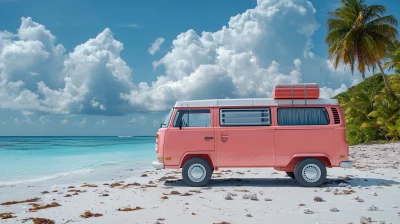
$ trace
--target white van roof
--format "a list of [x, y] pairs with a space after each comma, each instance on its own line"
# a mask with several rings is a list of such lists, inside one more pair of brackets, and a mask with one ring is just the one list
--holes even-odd
[[337, 99], [328, 99], [324, 98], [312, 99], [293, 99], [295, 100], [287, 99], [260, 98], [249, 98], [245, 99], [212, 99], [200, 100], [178, 101], [176, 102], [175, 107], [204, 107], [227, 106], [268, 106], [289, 105], [337, 105], [339, 104]]

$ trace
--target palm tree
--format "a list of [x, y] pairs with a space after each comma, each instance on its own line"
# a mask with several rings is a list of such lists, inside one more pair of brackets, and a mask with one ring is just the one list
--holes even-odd
[[397, 73], [400, 73], [400, 40], [395, 40], [393, 45], [395, 46], [393, 48], [389, 50], [389, 54], [388, 56], [390, 60], [390, 61], [385, 63], [384, 68], [390, 69], [388, 70], [395, 69], [396, 74]]
[[361, 74], [364, 80], [366, 69], [374, 71], [378, 66], [383, 77], [386, 89], [389, 95], [393, 96], [392, 92], [384, 72], [381, 61], [386, 58], [388, 49], [392, 47], [393, 43], [398, 33], [396, 28], [397, 24], [397, 20], [391, 15], [383, 16], [386, 11], [386, 7], [381, 5], [366, 5], [364, 0], [341, 0], [342, 6], [332, 12], [328, 13], [330, 17], [327, 22], [328, 34], [325, 41], [328, 45], [329, 58], [333, 59], [333, 64], [336, 69], [341, 61], [347, 66], [349, 64], [353, 75], [355, 65]]

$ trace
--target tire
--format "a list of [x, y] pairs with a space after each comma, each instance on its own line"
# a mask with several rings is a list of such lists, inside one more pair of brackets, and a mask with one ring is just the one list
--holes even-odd
[[287, 176], [288, 176], [293, 179], [295, 179], [295, 175], [294, 172], [286, 172]]
[[204, 186], [210, 181], [213, 171], [211, 167], [208, 163], [208, 162], [203, 159], [199, 158], [192, 158], [185, 163], [183, 167], [182, 172], [183, 181], [188, 185], [192, 187], [200, 187]]
[[[320, 160], [312, 158], [308, 158], [299, 162], [296, 166], [294, 174], [295, 175], [295, 179], [302, 185], [306, 187], [316, 187], [320, 186], [326, 181], [327, 171], [325, 165]], [[307, 177], [307, 170], [309, 170], [308, 175]]]

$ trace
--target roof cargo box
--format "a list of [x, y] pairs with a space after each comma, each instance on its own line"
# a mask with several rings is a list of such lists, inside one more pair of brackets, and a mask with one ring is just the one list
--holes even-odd
[[277, 99], [318, 99], [320, 94], [318, 84], [316, 83], [306, 83], [302, 84], [279, 84], [275, 86], [272, 92], [272, 98]]

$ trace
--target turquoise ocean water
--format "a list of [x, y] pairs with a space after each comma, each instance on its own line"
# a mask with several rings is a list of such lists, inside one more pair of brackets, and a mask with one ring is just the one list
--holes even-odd
[[124, 176], [128, 177], [130, 173], [126, 171], [137, 172], [142, 170], [151, 168], [151, 161], [156, 158], [155, 149], [155, 137], [115, 136], [108, 137], [0, 137], [0, 187], [20, 185], [33, 185], [41, 183], [60, 183], [79, 182], [91, 180], [96, 180], [101, 181]]

